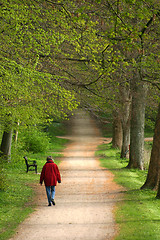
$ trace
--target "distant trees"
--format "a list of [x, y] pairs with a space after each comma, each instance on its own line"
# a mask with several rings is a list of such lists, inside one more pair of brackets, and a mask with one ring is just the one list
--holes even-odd
[[[158, 61], [156, 52], [158, 51], [159, 17], [160, 13], [158, 8], [157, 1], [153, 1], [151, 5], [145, 2], [121, 1], [123, 2], [115, 1], [104, 1], [100, 3], [105, 6], [101, 13], [99, 13], [103, 18], [104, 26], [99, 35], [107, 38], [110, 44], [112, 44], [114, 53], [113, 64], [115, 67], [120, 66], [122, 75], [121, 74], [117, 82], [117, 87], [119, 90], [119, 94], [121, 93], [118, 84], [126, 83], [130, 89], [130, 98], [133, 101], [126, 103], [125, 96], [122, 105], [124, 107], [125, 101], [128, 108], [131, 102], [131, 110], [129, 115], [126, 107], [125, 114], [123, 110], [123, 115], [130, 116], [127, 122], [121, 117], [124, 130], [127, 123], [129, 127], [129, 121], [131, 118], [130, 145], [130, 157], [128, 167], [131, 168], [136, 168], [143, 169], [144, 136], [145, 105], [147, 93], [149, 87], [148, 83], [159, 85], [157, 81], [158, 65], [157, 67]], [[122, 157], [126, 149], [122, 143], [122, 150], [121, 155]], [[127, 66], [130, 66], [130, 74], [128, 71], [128, 75], [126, 78]], [[107, 21], [109, 19], [110, 25], [108, 28]], [[107, 12], [107, 19], [106, 21], [105, 14]], [[120, 104], [118, 109], [121, 109]]]
[[[73, 52], [76, 57], [72, 58], [75, 66], [84, 64], [87, 73], [86, 78], [81, 74], [81, 80], [74, 75], [74, 71], [70, 74], [72, 81], [71, 85], [83, 89], [84, 92], [88, 91], [90, 96], [95, 96], [97, 105], [102, 109], [106, 105], [102, 105], [105, 99], [113, 107], [114, 131], [113, 145], [116, 147], [122, 145], [121, 157], [123, 157], [130, 139], [130, 156], [128, 166], [130, 168], [137, 168], [143, 170], [144, 146], [145, 109], [147, 93], [151, 85], [159, 88], [160, 84], [158, 80], [159, 74], [159, 46], [158, 37], [160, 32], [159, 23], [160, 11], [158, 5], [158, 1], [154, 0], [152, 2], [132, 1], [114, 1], [101, 1], [93, 3], [89, 0], [86, 4], [82, 1], [74, 1], [74, 15], [76, 22], [72, 29], [77, 27], [81, 33], [76, 46]], [[90, 44], [88, 32], [91, 22], [97, 25], [92, 25], [93, 29], [92, 33], [96, 33], [91, 46]], [[90, 80], [90, 72], [94, 70], [96, 76], [95, 80]], [[82, 32], [81, 23], [82, 19], [85, 27]], [[121, 133], [123, 127], [123, 144], [120, 142], [122, 138]], [[86, 94], [84, 100], [88, 99]], [[159, 100], [157, 95], [157, 105]], [[98, 46], [98, 39], [100, 43]], [[69, 73], [69, 67], [67, 71]]]

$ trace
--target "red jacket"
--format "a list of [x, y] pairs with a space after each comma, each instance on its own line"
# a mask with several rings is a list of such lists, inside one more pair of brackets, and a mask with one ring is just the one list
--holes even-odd
[[60, 173], [58, 167], [52, 160], [48, 160], [44, 166], [43, 166], [40, 178], [40, 183], [42, 184], [44, 180], [45, 186], [55, 186], [57, 185], [57, 181], [60, 182], [61, 182], [61, 178]]

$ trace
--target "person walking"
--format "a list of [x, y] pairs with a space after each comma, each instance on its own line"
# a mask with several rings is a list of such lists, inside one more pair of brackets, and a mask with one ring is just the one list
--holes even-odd
[[40, 184], [42, 185], [44, 180], [44, 182], [46, 190], [46, 192], [48, 200], [48, 206], [51, 206], [51, 202], [54, 206], [55, 204], [55, 199], [54, 201], [55, 195], [55, 186], [57, 185], [57, 181], [59, 183], [61, 183], [61, 176], [58, 167], [54, 162], [52, 156], [48, 156], [46, 160], [48, 160], [47, 161], [43, 167], [41, 172], [40, 179]]

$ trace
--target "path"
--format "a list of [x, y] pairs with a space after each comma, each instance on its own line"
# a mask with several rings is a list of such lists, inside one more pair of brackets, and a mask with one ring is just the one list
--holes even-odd
[[62, 183], [57, 186], [56, 191], [56, 205], [51, 207], [47, 207], [47, 201], [44, 187], [41, 187], [41, 192], [36, 210], [33, 214], [20, 225], [15, 236], [12, 240], [74, 240], [112, 240], [116, 233], [116, 225], [114, 221], [113, 211], [118, 198], [120, 189], [113, 181], [113, 175], [108, 171], [100, 167], [99, 162], [94, 156], [95, 149], [104, 139], [100, 138], [99, 134], [92, 121], [84, 112], [80, 112], [73, 120], [72, 133], [70, 137], [72, 141], [67, 147], [64, 152], [64, 158], [59, 167], [62, 177]]

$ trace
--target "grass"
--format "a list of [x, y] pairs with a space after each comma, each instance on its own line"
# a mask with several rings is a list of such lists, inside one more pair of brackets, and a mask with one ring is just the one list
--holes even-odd
[[116, 221], [119, 226], [119, 233], [115, 240], [160, 240], [160, 200], [156, 199], [156, 192], [149, 190], [140, 190], [140, 188], [144, 183], [147, 175], [147, 171], [143, 171], [132, 169], [126, 169], [127, 164], [128, 160], [124, 159], [120, 159], [120, 152], [117, 150], [111, 148], [111, 144], [105, 144], [100, 146], [98, 152], [97, 150], [96, 155], [100, 157], [102, 166], [110, 170], [114, 173], [115, 177], [115, 181], [120, 185], [124, 187], [123, 197], [123, 201], [117, 202]]
[[[111, 145], [102, 145], [97, 153], [99, 155], [103, 157], [101, 161], [103, 166], [110, 169], [115, 175], [115, 181], [125, 187], [127, 190], [124, 194], [124, 201], [118, 204], [118, 210], [116, 216], [116, 220], [120, 227], [119, 237], [117, 236], [116, 240], [136, 240], [147, 239], [152, 240], [160, 239], [160, 229], [159, 225], [160, 219], [160, 201], [155, 199], [156, 193], [151, 191], [140, 191], [139, 188], [141, 187], [145, 180], [147, 172], [145, 172], [134, 170], [128, 170], [124, 168], [127, 164], [127, 160], [120, 160], [119, 156], [120, 154], [117, 150], [111, 149]], [[34, 183], [39, 183], [39, 175], [29, 171], [26, 175], [26, 166], [22, 155], [19, 161], [6, 165], [3, 170], [3, 174], [6, 179], [6, 184], [5, 191], [0, 191], [0, 240], [8, 240], [15, 232], [16, 228], [30, 213], [34, 211], [35, 204], [34, 201], [35, 193], [31, 186]], [[48, 130], [51, 135], [51, 143], [50, 148], [47, 152], [34, 154], [30, 153], [27, 153], [28, 159], [36, 160], [38, 165], [38, 172], [40, 172], [45, 162], [47, 155], [52, 155], [56, 160], [56, 164], [60, 163], [58, 159], [61, 155], [61, 151], [67, 140], [55, 137], [55, 135], [65, 135], [64, 130], [58, 122], [54, 128], [53, 125], [49, 126]]]
[[[40, 175], [30, 171], [26, 174], [26, 166], [24, 162], [23, 156], [21, 156], [21, 160], [17, 162], [13, 162], [4, 166], [3, 173], [5, 177], [6, 182], [5, 191], [0, 190], [0, 240], [6, 240], [10, 238], [15, 232], [16, 228], [28, 215], [34, 211], [35, 207], [34, 196], [35, 198], [35, 192], [31, 186], [34, 184], [38, 184], [39, 182]], [[46, 158], [48, 155], [52, 155], [58, 165], [59, 163], [58, 156], [62, 156], [61, 151], [64, 147], [67, 141], [66, 139], [57, 138], [54, 136], [52, 136], [51, 145], [50, 143], [50, 148], [47, 152], [34, 154], [30, 153], [27, 153], [28, 160], [33, 159], [37, 161], [38, 169], [38, 173], [40, 173], [43, 166], [46, 161]]]
[[[14, 232], [15, 228], [19, 223], [25, 219], [27, 215], [33, 211], [33, 207], [34, 207], [32, 204], [34, 193], [31, 187], [29, 187], [29, 183], [33, 181], [38, 181], [37, 176], [32, 174], [26, 174], [25, 171], [21, 172], [20, 168], [14, 169], [9, 168], [6, 170], [7, 176], [7, 180], [8, 186], [6, 190], [7, 191], [4, 191], [0, 192], [0, 206], [1, 204], [0, 213], [0, 238], [1, 240], [8, 239]], [[26, 202], [31, 203], [27, 205], [26, 206]]]

